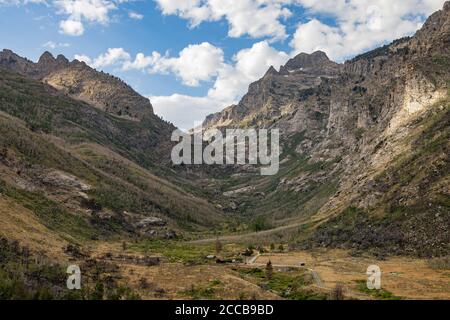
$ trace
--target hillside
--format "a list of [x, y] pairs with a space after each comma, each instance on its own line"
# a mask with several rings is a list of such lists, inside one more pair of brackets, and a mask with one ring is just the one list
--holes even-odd
[[13, 203], [32, 211], [43, 225], [63, 236], [81, 240], [102, 237], [118, 237], [122, 235], [146, 235], [150, 237], [173, 237], [181, 231], [214, 226], [221, 218], [219, 212], [200, 197], [184, 190], [151, 172], [154, 167], [157, 174], [166, 169], [159, 167], [160, 153], [170, 149], [170, 144], [164, 141], [160, 136], [170, 136], [171, 127], [154, 116], [138, 121], [119, 118], [84, 102], [70, 98], [66, 94], [36, 80], [2, 69], [0, 76], [0, 151], [0, 176], [1, 202]]

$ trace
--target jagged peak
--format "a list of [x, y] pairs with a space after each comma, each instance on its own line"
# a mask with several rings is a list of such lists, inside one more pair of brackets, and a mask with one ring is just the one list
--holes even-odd
[[318, 50], [309, 54], [304, 52], [302, 52], [297, 55], [293, 58], [290, 60], [302, 59], [309, 58], [322, 59], [330, 60], [325, 52], [320, 50]]
[[339, 64], [336, 63], [330, 60], [325, 52], [321, 51], [316, 51], [310, 54], [302, 52], [298, 54], [294, 57], [289, 60], [285, 65], [280, 68], [279, 74], [288, 74], [294, 72], [321, 73], [325, 71], [327, 72], [329, 71], [333, 72], [339, 70]]
[[328, 60], [330, 60], [325, 52], [320, 50], [318, 50], [314, 52], [309, 55], [313, 57], [318, 57]]
[[314, 66], [319, 63], [330, 62], [330, 60], [324, 51], [316, 51], [310, 54], [304, 52], [300, 53], [293, 58], [288, 61], [285, 66], [289, 69], [291, 67], [310, 67]]
[[28, 60], [26, 59], [21, 57], [11, 50], [5, 48], [0, 52], [0, 56], [3, 58], [10, 58], [19, 59]]
[[41, 56], [38, 61], [39, 64], [44, 63], [51, 61], [54, 61], [55, 59], [53, 55], [48, 51], [45, 51]]
[[59, 54], [56, 59], [58, 62], [69, 63], [69, 61], [64, 55], [60, 54]]
[[265, 77], [269, 75], [277, 75], [278, 73], [278, 71], [272, 66], [270, 66], [270, 67], [267, 71], [264, 76]]
[[15, 54], [12, 50], [4, 48], [1, 53], [1, 54], [10, 55]]

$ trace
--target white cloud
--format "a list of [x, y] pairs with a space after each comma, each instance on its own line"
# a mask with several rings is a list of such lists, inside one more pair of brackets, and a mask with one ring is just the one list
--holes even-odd
[[84, 31], [84, 27], [82, 23], [76, 20], [72, 20], [68, 19], [70, 20], [65, 20], [61, 21], [59, 26], [60, 28], [60, 32], [71, 36], [79, 36], [83, 35]]
[[[275, 41], [282, 40], [287, 37], [285, 24], [283, 20], [292, 16], [291, 10], [293, 6], [301, 6], [307, 10], [305, 17], [309, 17], [309, 22], [300, 24], [291, 44], [295, 51], [310, 51], [314, 48], [325, 50], [332, 57], [339, 60], [357, 54], [381, 44], [412, 33], [418, 29], [424, 18], [442, 7], [446, 0], [404, 0], [400, 1], [384, 0], [364, 1], [360, 0], [205, 0], [156, 0], [163, 14], [168, 15], [176, 15], [189, 21], [191, 27], [195, 27], [205, 21], [218, 21], [224, 18], [229, 24], [229, 37], [240, 37], [247, 35], [253, 38], [260, 38], [265, 37]], [[327, 25], [318, 20], [318, 16], [324, 14], [335, 18], [336, 25]]]
[[56, 6], [61, 12], [61, 13], [69, 15], [71, 19], [81, 21], [79, 20], [84, 19], [90, 22], [96, 22], [100, 23], [105, 24], [110, 21], [108, 15], [111, 10], [116, 9], [116, 6], [114, 2], [109, 0], [55, 0], [54, 2]]
[[213, 86], [209, 91], [208, 95], [213, 98], [229, 103], [236, 102], [246, 91], [250, 83], [255, 81], [262, 77], [271, 65], [278, 68], [288, 60], [289, 56], [287, 53], [278, 51], [269, 45], [267, 41], [263, 41], [254, 44], [251, 48], [240, 50], [233, 58], [234, 65], [226, 65], [220, 70], [217, 78]]
[[16, 5], [32, 3], [35, 4], [45, 4], [48, 2], [45, 0], [0, 0], [0, 5]]
[[153, 52], [151, 56], [146, 56], [142, 53], [138, 53], [135, 58], [134, 61], [128, 60], [130, 61], [125, 61], [122, 68], [126, 71], [135, 69], [136, 70], [143, 70], [149, 67], [154, 64], [161, 59], [161, 55], [157, 52]]
[[223, 51], [207, 42], [199, 44], [189, 45], [181, 51], [177, 57], [164, 56], [154, 51], [151, 56], [146, 56], [141, 53], [137, 55], [135, 61], [124, 64], [124, 69], [140, 68], [147, 68], [148, 73], [156, 73], [165, 74], [172, 73], [183, 82], [186, 86], [198, 86], [201, 81], [209, 81], [218, 74], [219, 70], [223, 67], [224, 55]]
[[129, 12], [129, 17], [132, 19], [137, 20], [141, 20], [145, 17], [141, 14], [136, 12]]
[[68, 43], [57, 43], [53, 41], [49, 41], [42, 45], [43, 49], [44, 48], [54, 49], [59, 48], [69, 47], [71, 45]]
[[172, 122], [181, 129], [186, 131], [198, 125], [198, 123], [204, 120], [205, 116], [218, 111], [224, 107], [223, 102], [215, 100], [208, 97], [195, 97], [186, 95], [174, 94], [169, 96], [151, 96], [149, 97], [156, 113], [165, 119]]
[[110, 21], [109, 12], [117, 8], [116, 3], [124, 2], [120, 0], [116, 1], [110, 0], [53, 0], [54, 4], [57, 9], [59, 14], [68, 15], [67, 19], [60, 22], [60, 32], [70, 35], [74, 35], [78, 36], [84, 34], [84, 29], [83, 22], [86, 21], [91, 23], [95, 22], [105, 25]]
[[[66, 16], [60, 23], [60, 32], [72, 36], [81, 36], [84, 32], [84, 23], [99, 23], [106, 26], [110, 21], [110, 12], [117, 9], [120, 5], [129, 1], [130, 0], [0, 0], [0, 5], [25, 5], [30, 3], [41, 4], [55, 8], [56, 14]], [[134, 19], [141, 19], [144, 17], [137, 13], [132, 12], [128, 15]]]
[[92, 60], [89, 56], [85, 55], [80, 55], [76, 54], [74, 57], [75, 59], [79, 61], [84, 62], [89, 65], [91, 65], [92, 64]]
[[111, 66], [119, 64], [123, 64], [130, 61], [131, 57], [129, 53], [122, 48], [109, 48], [106, 53], [101, 54], [97, 58], [93, 59], [86, 55], [81, 55], [77, 54], [73, 57], [80, 61], [82, 61], [94, 68], [99, 68]]
[[212, 77], [217, 75], [219, 69], [223, 66], [224, 54], [222, 50], [206, 42], [196, 45], [190, 45], [182, 50], [177, 58], [169, 58], [163, 57], [157, 60], [150, 70], [153, 73], [159, 73], [172, 72], [179, 78], [182, 80], [183, 84], [190, 86], [198, 86], [201, 81], [209, 81]]
[[285, 27], [280, 21], [290, 16], [291, 14], [290, 10], [282, 5], [289, 3], [291, 0], [241, 0], [237, 1], [229, 0], [156, 0], [163, 14], [168, 15], [177, 15], [189, 21], [191, 27], [195, 27], [205, 21], [218, 21], [222, 19], [227, 19], [229, 26], [229, 36], [234, 38], [248, 35], [253, 38], [269, 37], [272, 40], [282, 40], [287, 37]]
[[128, 61], [130, 60], [130, 56], [128, 52], [127, 52], [122, 48], [109, 48], [106, 53], [101, 55], [95, 59], [94, 59], [92, 64], [94, 68], [104, 67], [114, 65], [118, 63]]
[[[240, 37], [248, 35], [254, 38], [267, 37], [271, 40], [281, 40], [286, 38], [286, 28], [282, 20], [293, 15], [290, 9], [294, 6], [300, 6], [306, 9], [306, 17], [310, 17], [308, 22], [299, 24], [290, 43], [295, 53], [319, 50], [326, 51], [331, 58], [340, 61], [395, 39], [414, 33], [421, 25], [426, 17], [443, 6], [445, 0], [404, 0], [400, 1], [384, 0], [365, 1], [361, 0], [242, 0], [238, 1], [228, 0], [156, 0], [163, 14], [168, 15], [176, 15], [189, 21], [191, 27], [195, 27], [205, 21], [217, 21], [224, 19], [229, 23], [229, 37]], [[318, 19], [318, 15], [333, 16], [335, 24], [328, 25]]]

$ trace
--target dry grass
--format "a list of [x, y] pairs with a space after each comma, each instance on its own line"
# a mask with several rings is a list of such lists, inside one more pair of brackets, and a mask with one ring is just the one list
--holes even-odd
[[304, 262], [306, 267], [315, 270], [319, 275], [325, 288], [332, 290], [337, 284], [341, 283], [347, 290], [348, 295], [357, 298], [371, 298], [357, 290], [356, 281], [367, 280], [366, 270], [368, 266], [374, 264], [380, 266], [382, 273], [382, 288], [398, 296], [408, 299], [450, 299], [450, 280], [448, 270], [435, 270], [430, 267], [427, 260], [402, 257], [393, 257], [382, 261], [369, 257], [352, 257], [346, 251], [340, 250], [320, 250], [312, 252], [294, 252], [283, 254], [272, 254], [259, 257], [256, 262], [261, 264], [265, 263], [270, 259], [274, 265], [299, 265], [300, 262]]
[[30, 211], [4, 196], [0, 195], [0, 236], [13, 240], [19, 241], [22, 246], [28, 247], [35, 252], [43, 252], [50, 257], [56, 260], [60, 260], [65, 256], [62, 249], [68, 242], [41, 224], [31, 211]]
[[[255, 297], [259, 299], [279, 299], [278, 296], [255, 285], [233, 274], [229, 267], [217, 265], [210, 265], [188, 266], [176, 263], [164, 263], [159, 266], [149, 267], [143, 267], [132, 265], [120, 265], [125, 280], [134, 287], [138, 287], [140, 278], [145, 278], [150, 285], [150, 289], [139, 291], [144, 299], [191, 299], [195, 298], [195, 293], [201, 294], [207, 288], [211, 288], [208, 295], [199, 297], [201, 298], [234, 300], [235, 299], [250, 299]], [[163, 288], [164, 294], [160, 293]]]

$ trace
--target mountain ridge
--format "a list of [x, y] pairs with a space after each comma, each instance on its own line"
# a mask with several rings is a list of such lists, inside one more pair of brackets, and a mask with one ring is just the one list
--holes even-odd
[[148, 98], [143, 97], [136, 92], [128, 85], [118, 78], [95, 70], [90, 67], [85, 63], [77, 60], [70, 61], [62, 55], [58, 55], [56, 58], [48, 51], [44, 52], [36, 63], [21, 57], [10, 50], [4, 49], [0, 54], [0, 65], [10, 70], [43, 82], [63, 92], [72, 97], [89, 103], [116, 116], [128, 119], [139, 121], [147, 117], [155, 117], [152, 106]]

